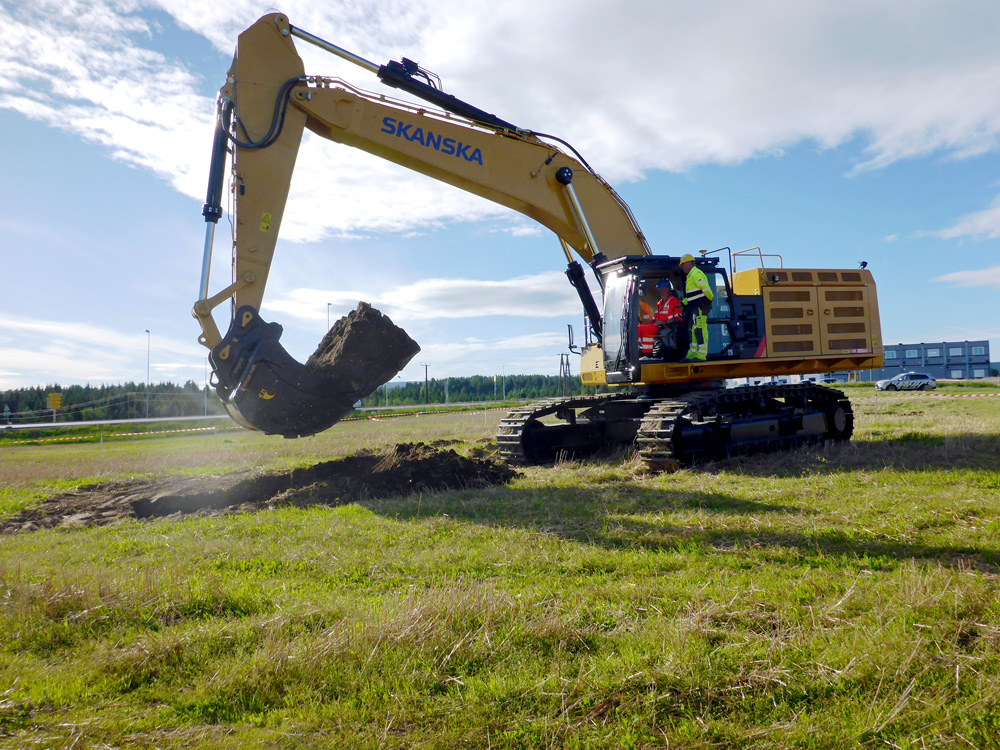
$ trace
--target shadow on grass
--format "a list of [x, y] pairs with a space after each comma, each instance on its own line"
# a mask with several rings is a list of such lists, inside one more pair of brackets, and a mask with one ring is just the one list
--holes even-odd
[[757, 560], [768, 559], [777, 562], [789, 560], [788, 551], [792, 551], [797, 561], [815, 561], [823, 559], [855, 560], [869, 567], [882, 568], [887, 561], [913, 561], [976, 569], [993, 574], [1000, 574], [1000, 550], [973, 545], [938, 545], [895, 541], [828, 529], [811, 533], [796, 531], [758, 530], [746, 527], [732, 526], [724, 530], [651, 523], [636, 519], [621, 519], [610, 525], [606, 525], [582, 537], [574, 533], [567, 536], [615, 550], [639, 548], [658, 551], [671, 550], [697, 554], [707, 554], [740, 550], [754, 551]]
[[[337, 506], [354, 503], [384, 517], [408, 522], [436, 515], [491, 527], [533, 530], [615, 550], [679, 550], [710, 553], [731, 550], [764, 550], [755, 556], [788, 560], [790, 551], [799, 557], [914, 559], [973, 565], [994, 573], [1000, 561], [998, 551], [980, 543], [931, 545], [905, 542], [907, 532], [921, 528], [914, 519], [900, 515], [898, 533], [879, 534], [864, 530], [864, 517], [825, 519], [820, 511], [787, 503], [746, 499], [742, 488], [752, 489], [755, 478], [842, 475], [831, 482], [871, 481], [867, 474], [888, 469], [903, 472], [935, 472], [943, 476], [957, 467], [982, 470], [982, 477], [963, 478], [965, 486], [1000, 491], [1000, 439], [971, 433], [944, 438], [914, 434], [885, 441], [808, 447], [792, 452], [735, 458], [691, 469], [682, 482], [630, 478], [626, 456], [605, 456], [588, 465], [567, 464], [555, 467], [545, 481], [506, 486], [511, 470], [486, 460], [473, 460], [436, 445], [402, 444], [384, 454], [367, 453], [278, 474], [217, 477], [218, 486], [207, 486], [204, 478], [123, 481], [76, 489], [6, 521], [0, 530], [10, 534], [43, 529], [104, 525], [128, 518], [180, 518], [192, 514], [250, 513], [285, 506]], [[704, 485], [733, 485], [732, 494], [691, 486], [705, 475]], [[706, 475], [727, 476], [722, 483]]]
[[795, 506], [755, 502], [722, 493], [646, 488], [625, 481], [596, 488], [582, 485], [549, 489], [498, 488], [487, 494], [454, 492], [422, 497], [418, 507], [412, 497], [364, 501], [358, 504], [374, 513], [403, 522], [435, 516], [493, 527], [541, 532], [614, 551], [640, 550], [705, 555], [749, 551], [757, 562], [792, 562], [821, 565], [854, 561], [873, 569], [908, 560], [1000, 574], [1000, 550], [977, 544], [930, 544], [891, 539], [871, 532], [835, 529], [829, 525], [803, 530], [820, 512]]
[[766, 477], [877, 471], [883, 470], [918, 471], [949, 469], [1000, 470], [1000, 435], [964, 434], [949, 436], [933, 436], [920, 433], [911, 433], [892, 439], [857, 440], [844, 444], [828, 444], [820, 446], [807, 446], [793, 451], [734, 457], [696, 467], [694, 471], [713, 474], [732, 473]]

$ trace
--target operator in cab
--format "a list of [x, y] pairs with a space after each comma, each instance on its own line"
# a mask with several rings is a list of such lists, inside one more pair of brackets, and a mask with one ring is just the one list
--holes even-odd
[[684, 318], [683, 307], [669, 279], [662, 279], [655, 285], [659, 297], [653, 319], [657, 329], [657, 338], [653, 353], [654, 358], [661, 359], [673, 359], [679, 355], [681, 343], [680, 332], [683, 326]]
[[694, 257], [690, 254], [686, 254], [680, 258], [680, 266], [686, 277], [683, 304], [689, 323], [690, 343], [687, 355], [680, 362], [702, 362], [707, 359], [708, 349], [708, 333], [707, 318], [714, 297], [714, 293], [704, 272], [695, 266]]
[[657, 328], [653, 321], [653, 311], [649, 304], [640, 299], [639, 304], [639, 323], [637, 332], [638, 336], [638, 343], [641, 357], [652, 357], [657, 336]]

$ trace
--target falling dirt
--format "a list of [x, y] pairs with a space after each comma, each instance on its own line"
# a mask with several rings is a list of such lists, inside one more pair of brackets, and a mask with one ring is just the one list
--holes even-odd
[[0, 523], [0, 533], [16, 533], [48, 528], [102, 526], [124, 519], [144, 519], [193, 514], [214, 515], [237, 512], [253, 512], [281, 506], [339, 505], [382, 497], [400, 497], [418, 493], [502, 485], [517, 475], [513, 469], [486, 456], [465, 457], [444, 446], [454, 441], [438, 441], [431, 444], [400, 444], [381, 452], [363, 451], [348, 457], [286, 472], [256, 473], [248, 472], [210, 477], [123, 480], [81, 487], [60, 495]]

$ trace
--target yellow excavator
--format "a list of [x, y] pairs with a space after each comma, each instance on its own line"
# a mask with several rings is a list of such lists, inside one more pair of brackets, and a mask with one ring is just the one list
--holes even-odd
[[[681, 256], [653, 255], [629, 207], [568, 142], [513, 124], [442, 91], [439, 78], [408, 58], [377, 65], [295, 26], [280, 12], [263, 16], [240, 35], [233, 63], [219, 96], [208, 193], [203, 212], [207, 224], [200, 294], [192, 312], [203, 328], [199, 341], [210, 350], [215, 386], [232, 416], [249, 427], [290, 437], [313, 434], [330, 426], [341, 414], [331, 406], [344, 388], [294, 360], [278, 343], [281, 327], [261, 320], [259, 311], [304, 128], [325, 138], [360, 149], [522, 213], [554, 232], [567, 261], [567, 278], [578, 293], [589, 326], [580, 353], [581, 382], [609, 392], [549, 399], [511, 411], [501, 422], [496, 436], [500, 454], [511, 463], [547, 463], [562, 454], [586, 454], [613, 444], [633, 444], [646, 465], [655, 471], [741, 452], [787, 448], [806, 442], [849, 439], [854, 428], [851, 404], [842, 392], [809, 382], [787, 382], [791, 377], [881, 367], [883, 353], [875, 285], [868, 269], [786, 269], [781, 258], [758, 250], [699, 252], [693, 261], [715, 295], [707, 312], [708, 354], [704, 361], [689, 361], [648, 349], [640, 340], [643, 310], [657, 300], [656, 286], [666, 280], [681, 291], [685, 286]], [[342, 80], [305, 74], [295, 39], [315, 45], [374, 74], [382, 83], [423, 100], [413, 103], [363, 91]], [[232, 283], [210, 297], [209, 276], [215, 225], [220, 220], [227, 161], [231, 161], [230, 178], [233, 261]], [[231, 309], [228, 331], [221, 335], [211, 311], [228, 300]], [[584, 265], [589, 266], [602, 293], [599, 302], [588, 286]], [[741, 379], [758, 384], [725, 387]]]

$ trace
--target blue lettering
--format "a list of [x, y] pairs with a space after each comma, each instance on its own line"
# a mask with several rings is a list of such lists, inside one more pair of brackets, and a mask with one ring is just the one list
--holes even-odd
[[404, 123], [394, 118], [386, 116], [382, 120], [382, 125], [380, 132], [395, 136], [437, 151], [444, 155], [453, 155], [461, 158], [468, 162], [474, 162], [483, 167], [484, 162], [481, 149], [454, 139], [444, 137], [429, 130], [425, 132], [422, 127]]

